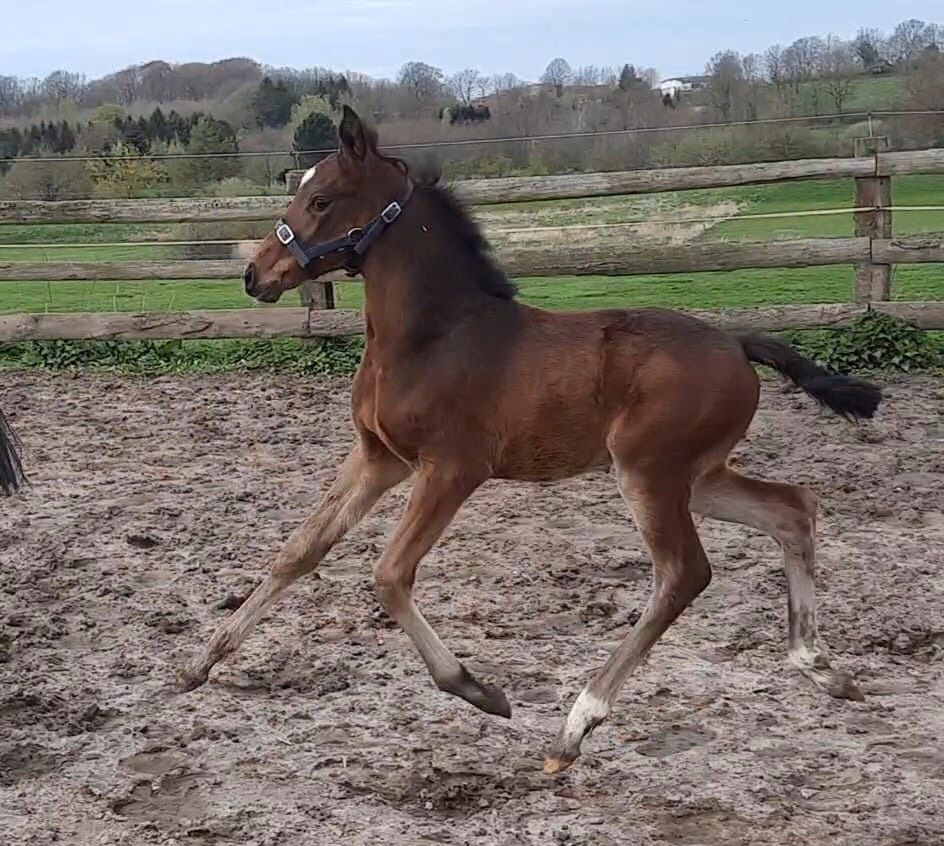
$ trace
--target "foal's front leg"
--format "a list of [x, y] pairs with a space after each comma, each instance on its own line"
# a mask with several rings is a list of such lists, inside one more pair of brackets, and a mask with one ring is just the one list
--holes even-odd
[[199, 657], [179, 674], [178, 684], [185, 691], [193, 690], [206, 682], [211, 668], [219, 661], [236, 650], [273, 603], [299, 578], [315, 569], [326, 554], [351, 528], [362, 520], [385, 492], [405, 479], [410, 473], [409, 468], [368, 434], [358, 444], [343, 463], [333, 484], [315, 512], [295, 530], [272, 564], [269, 574], [247, 599], [216, 631]]
[[417, 565], [445, 530], [462, 504], [484, 479], [471, 477], [464, 472], [453, 472], [431, 467], [423, 471], [418, 477], [406, 511], [377, 566], [375, 576], [379, 596], [385, 610], [404, 630], [417, 648], [438, 688], [466, 700], [484, 712], [510, 717], [511, 708], [501, 688], [483, 684], [476, 680], [443, 643], [419, 610], [412, 596]]

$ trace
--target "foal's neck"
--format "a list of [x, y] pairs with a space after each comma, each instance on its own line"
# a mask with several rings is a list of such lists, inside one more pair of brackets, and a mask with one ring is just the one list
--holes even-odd
[[405, 348], [421, 350], [434, 340], [454, 332], [459, 325], [469, 328], [478, 323], [487, 323], [517, 310], [515, 301], [488, 293], [482, 280], [493, 271], [487, 256], [470, 248], [448, 224], [437, 217], [422, 189], [418, 189], [401, 216], [371, 249], [363, 265], [365, 285], [365, 313], [368, 329], [368, 343], [399, 351]]

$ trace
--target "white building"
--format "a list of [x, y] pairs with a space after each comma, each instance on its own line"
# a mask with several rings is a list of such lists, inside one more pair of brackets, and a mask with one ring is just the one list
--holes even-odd
[[677, 100], [681, 93], [702, 89], [707, 87], [708, 79], [702, 75], [697, 77], [677, 77], [664, 80], [659, 83], [660, 94], [664, 97], [668, 95]]

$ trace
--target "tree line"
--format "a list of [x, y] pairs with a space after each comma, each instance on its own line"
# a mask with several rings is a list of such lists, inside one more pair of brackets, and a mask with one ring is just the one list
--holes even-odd
[[[390, 145], [488, 136], [494, 138], [667, 127], [667, 133], [535, 145], [511, 143], [447, 148], [440, 163], [447, 174], [484, 176], [688, 164], [708, 164], [845, 153], [849, 143], [840, 124], [753, 131], [746, 128], [712, 132], [712, 140], [668, 131], [675, 125], [726, 123], [764, 118], [861, 110], [872, 75], [895, 74], [894, 84], [877, 88], [885, 99], [866, 108], [944, 108], [944, 28], [912, 19], [901, 23], [889, 35], [863, 29], [852, 39], [810, 37], [748, 55], [723, 50], [711, 58], [699, 79], [701, 88], [663, 100], [657, 71], [628, 62], [614, 66], [573, 66], [563, 57], [552, 58], [535, 84], [509, 74], [485, 75], [470, 67], [452, 74], [420, 61], [406, 62], [391, 81], [323, 69], [265, 68], [247, 59], [177, 65], [154, 61], [90, 82], [61, 70], [32, 82], [0, 76], [0, 161], [0, 196], [137, 195], [151, 191], [247, 194], [276, 189], [284, 170], [316, 161], [320, 150], [336, 146], [339, 110], [346, 101], [382, 127]], [[892, 142], [903, 147], [944, 144], [940, 120], [910, 121]], [[46, 155], [96, 157], [89, 167], [68, 165], [46, 168], [16, 158]]]

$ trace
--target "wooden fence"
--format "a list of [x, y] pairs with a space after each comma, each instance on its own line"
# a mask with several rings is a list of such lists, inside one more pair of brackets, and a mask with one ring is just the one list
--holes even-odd
[[[892, 238], [891, 177], [902, 174], [944, 173], [944, 149], [888, 153], [884, 139], [874, 138], [857, 142], [856, 157], [723, 166], [461, 181], [453, 187], [466, 203], [482, 205], [715, 188], [818, 178], [854, 178], [854, 237], [746, 242], [701, 242], [667, 248], [633, 244], [630, 238], [618, 245], [588, 246], [578, 244], [504, 245], [496, 255], [510, 276], [645, 275], [760, 268], [853, 265], [856, 271], [849, 303], [729, 309], [696, 313], [727, 327], [770, 329], [833, 327], [846, 326], [871, 309], [906, 318], [927, 329], [944, 329], [944, 302], [891, 302], [891, 267], [896, 264], [944, 263], [944, 240], [940, 236]], [[308, 287], [303, 308], [254, 308], [173, 313], [92, 313], [0, 315], [0, 341], [55, 339], [141, 339], [285, 337], [335, 337], [361, 333], [361, 316], [357, 311], [332, 309], [331, 283]], [[37, 201], [0, 201], [0, 224], [127, 223], [170, 223], [275, 220], [287, 205], [284, 197], [255, 198]], [[55, 262], [0, 262], [0, 293], [5, 281], [41, 280], [46, 281], [182, 279], [238, 279], [244, 263], [230, 260], [195, 261]]]

